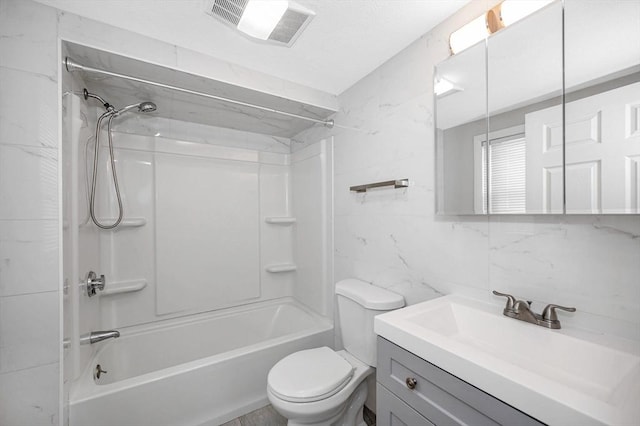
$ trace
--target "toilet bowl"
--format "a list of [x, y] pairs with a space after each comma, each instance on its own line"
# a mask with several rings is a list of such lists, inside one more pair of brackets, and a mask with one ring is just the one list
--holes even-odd
[[368, 390], [366, 378], [375, 371], [376, 359], [376, 337], [373, 331], [373, 318], [378, 314], [404, 306], [404, 299], [400, 295], [355, 279], [348, 279], [336, 283], [336, 293], [338, 297], [338, 309], [345, 350], [335, 351], [327, 347], [323, 347], [296, 352], [280, 360], [269, 372], [267, 392], [269, 401], [278, 412], [288, 419], [288, 426], [305, 425], [328, 426], [332, 425], [349, 426], [365, 426], [362, 413]]
[[[365, 425], [356, 420], [361, 418], [362, 408], [367, 395], [366, 377], [372, 374], [375, 370], [344, 351], [333, 352], [328, 346], [294, 353], [282, 359], [269, 373], [267, 393], [269, 401], [277, 411], [289, 420], [289, 425], [329, 425], [338, 424]], [[335, 423], [337, 419], [350, 416], [353, 422]]]

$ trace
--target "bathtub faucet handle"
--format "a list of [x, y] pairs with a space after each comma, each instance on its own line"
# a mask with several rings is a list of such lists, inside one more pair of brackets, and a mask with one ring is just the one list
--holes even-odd
[[86, 285], [87, 295], [90, 297], [94, 296], [98, 290], [104, 290], [106, 282], [104, 274], [98, 278], [96, 273], [94, 271], [90, 271], [87, 275], [86, 281]]

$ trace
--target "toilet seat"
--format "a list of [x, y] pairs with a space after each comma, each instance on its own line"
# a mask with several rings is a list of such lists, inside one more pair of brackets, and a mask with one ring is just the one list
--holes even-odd
[[268, 377], [268, 387], [273, 394], [284, 401], [295, 402], [313, 402], [328, 398], [343, 389], [351, 379], [356, 368], [344, 358], [328, 347], [321, 347], [313, 349], [300, 351], [281, 359], [270, 371]]

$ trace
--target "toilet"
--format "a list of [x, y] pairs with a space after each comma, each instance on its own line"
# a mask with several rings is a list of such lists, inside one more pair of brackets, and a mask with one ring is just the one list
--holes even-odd
[[337, 283], [335, 290], [337, 297], [339, 322], [345, 350], [335, 351], [327, 347], [323, 347], [300, 351], [287, 356], [274, 365], [268, 375], [267, 395], [272, 405], [281, 415], [287, 418], [289, 426], [304, 425], [320, 425], [365, 426], [363, 418], [363, 408], [368, 392], [366, 378], [375, 371], [377, 359], [376, 354], [376, 336], [373, 330], [374, 318], [378, 314], [399, 308], [404, 306], [404, 298], [400, 295], [356, 279], [346, 279]]

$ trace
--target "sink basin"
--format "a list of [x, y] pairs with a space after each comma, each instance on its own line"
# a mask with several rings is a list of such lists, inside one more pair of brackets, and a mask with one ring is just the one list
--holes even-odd
[[446, 296], [377, 316], [375, 320], [376, 333], [428, 361], [545, 423], [552, 424], [634, 424], [640, 416], [640, 345], [630, 341], [568, 329], [552, 330], [502, 316], [502, 307], [453, 296]]

